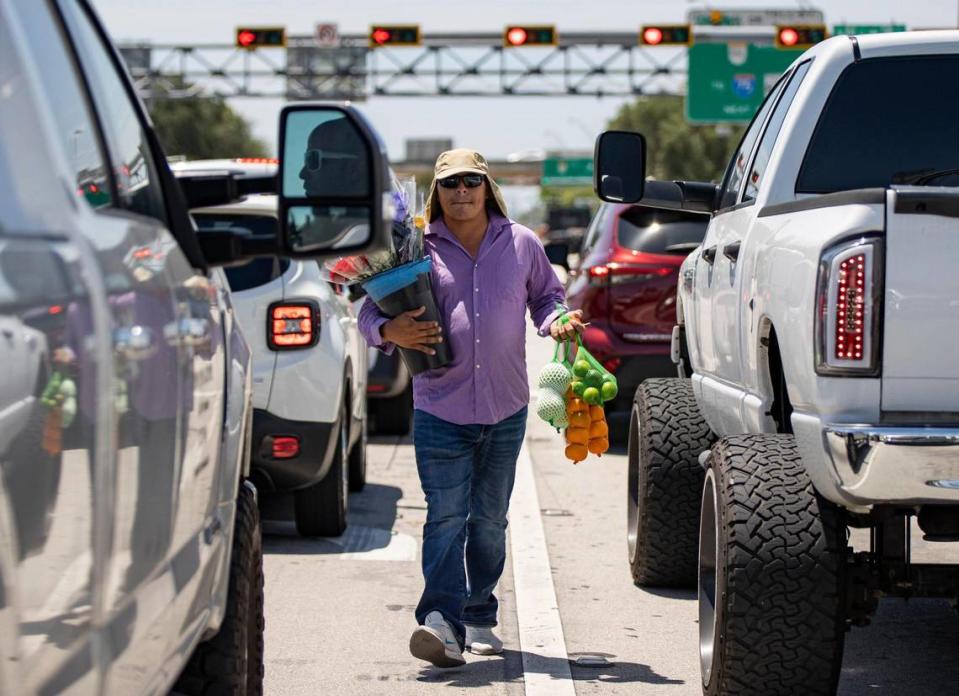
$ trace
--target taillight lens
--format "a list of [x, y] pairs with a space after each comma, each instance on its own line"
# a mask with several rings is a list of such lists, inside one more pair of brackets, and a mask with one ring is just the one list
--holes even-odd
[[271, 451], [273, 459], [290, 459], [298, 456], [300, 449], [300, 445], [299, 438], [294, 436], [273, 436], [271, 446]]
[[824, 255], [820, 264], [817, 293], [816, 350], [816, 369], [820, 375], [878, 376], [880, 369], [880, 327], [882, 312], [882, 240], [875, 238], [861, 238], [833, 248]]
[[311, 302], [284, 302], [272, 304], [268, 309], [267, 343], [272, 350], [285, 350], [306, 348], [315, 345], [319, 338], [320, 322], [318, 306]]
[[614, 285], [623, 283], [644, 281], [668, 276], [677, 270], [678, 266], [661, 266], [645, 264], [630, 264], [614, 262], [608, 264], [593, 266], [588, 269], [590, 284], [595, 285]]

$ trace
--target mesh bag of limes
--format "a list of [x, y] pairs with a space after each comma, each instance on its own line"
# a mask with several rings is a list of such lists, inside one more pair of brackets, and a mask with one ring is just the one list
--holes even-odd
[[[602, 404], [616, 397], [618, 389], [615, 377], [607, 370], [583, 347], [581, 340], [577, 335], [575, 349], [572, 343], [557, 344], [552, 361], [541, 370], [538, 383], [537, 412], [540, 417], [558, 430], [565, 429], [566, 457], [575, 463], [586, 459], [589, 453], [601, 455], [609, 449], [609, 430]], [[562, 358], [559, 352], [562, 344]]]

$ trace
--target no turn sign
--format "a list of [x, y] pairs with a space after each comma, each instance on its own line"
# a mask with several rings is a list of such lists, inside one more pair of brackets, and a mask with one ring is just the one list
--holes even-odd
[[321, 47], [332, 48], [340, 46], [340, 38], [338, 30], [338, 25], [334, 23], [318, 23], [315, 27], [314, 37], [317, 45]]

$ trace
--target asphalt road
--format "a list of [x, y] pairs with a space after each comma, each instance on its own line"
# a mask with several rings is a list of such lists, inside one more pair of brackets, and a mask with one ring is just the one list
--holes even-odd
[[[538, 500], [523, 493], [522, 505], [538, 504], [545, 548], [510, 556], [498, 594], [501, 600], [500, 631], [507, 647], [503, 657], [468, 656], [465, 667], [439, 671], [412, 658], [406, 648], [414, 623], [412, 612], [420, 593], [419, 540], [426, 509], [417, 480], [411, 443], [406, 439], [372, 439], [369, 452], [369, 483], [363, 492], [350, 497], [350, 528], [342, 538], [323, 540], [299, 539], [289, 519], [289, 500], [265, 500], [266, 635], [266, 695], [349, 694], [361, 695], [454, 694], [521, 696], [535, 693], [617, 694], [690, 696], [699, 693], [696, 602], [692, 592], [638, 590], [632, 583], [626, 560], [625, 537], [626, 458], [623, 449], [575, 466], [563, 458], [561, 438], [532, 414], [526, 439]], [[886, 600], [871, 627], [848, 633], [840, 691], [841, 696], [959, 693], [959, 617], [947, 602]], [[565, 659], [541, 655], [543, 643], [521, 645], [519, 635], [536, 636], [539, 609], [547, 615], [558, 608]], [[958, 560], [953, 546], [917, 543], [916, 561]], [[552, 354], [547, 341], [529, 335], [528, 362], [533, 375]], [[530, 591], [529, 569], [550, 567], [555, 603], [548, 601], [549, 578], [531, 578], [546, 583], [534, 593]], [[515, 495], [512, 534], [535, 539], [535, 520], [515, 518]], [[523, 588], [518, 618], [515, 586]]]

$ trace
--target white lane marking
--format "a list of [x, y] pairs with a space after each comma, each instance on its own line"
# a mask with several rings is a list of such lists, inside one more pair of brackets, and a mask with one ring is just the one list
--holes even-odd
[[516, 466], [516, 479], [511, 503], [510, 522], [510, 538], [517, 617], [523, 662], [526, 696], [575, 696], [562, 625], [555, 592], [531, 459], [525, 441]]

